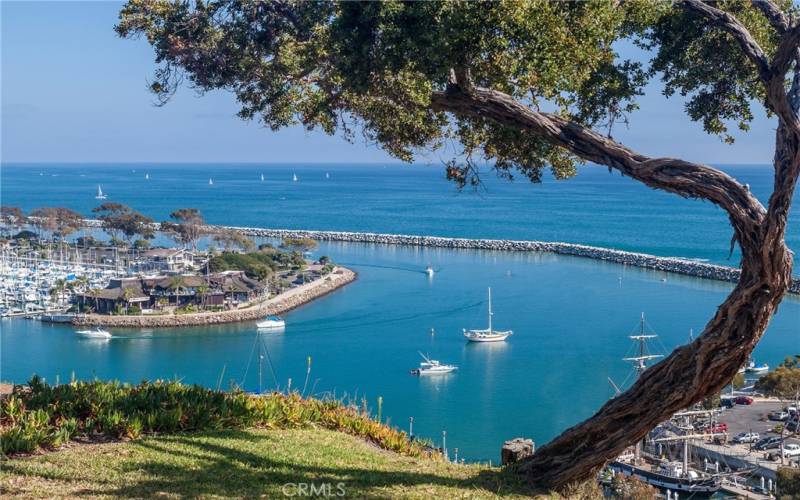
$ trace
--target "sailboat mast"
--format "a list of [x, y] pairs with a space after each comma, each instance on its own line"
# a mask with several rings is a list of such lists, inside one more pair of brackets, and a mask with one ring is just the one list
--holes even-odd
[[491, 289], [489, 286], [488, 291], [488, 329], [490, 334], [492, 331], [492, 314], [493, 316], [492, 310]]

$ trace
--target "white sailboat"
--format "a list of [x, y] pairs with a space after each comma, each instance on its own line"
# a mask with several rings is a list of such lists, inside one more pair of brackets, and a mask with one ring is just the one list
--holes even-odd
[[145, 178], [145, 180], [149, 180], [149, 173], [146, 173]]
[[328, 179], [330, 178], [330, 174], [327, 172], [326, 171], [325, 178]]
[[463, 335], [471, 342], [493, 342], [504, 341], [509, 336], [513, 334], [512, 330], [502, 331], [493, 330], [492, 323], [492, 318], [493, 314], [492, 310], [491, 287], [488, 290], [488, 328], [481, 330], [463, 330]]
[[264, 182], [265, 178], [264, 174], [261, 174], [260, 178], [261, 182]]
[[106, 199], [107, 197], [107, 195], [102, 192], [101, 186], [98, 185], [97, 192], [95, 199], [102, 200]]
[[420, 375], [443, 374], [452, 372], [458, 369], [458, 367], [454, 365], [441, 364], [438, 360], [434, 360], [429, 358], [420, 352], [420, 354], [424, 360], [420, 364], [419, 368], [410, 370], [412, 375]]
[[297, 182], [298, 180], [298, 179], [297, 175], [293, 173], [293, 179], [292, 177], [293, 182]]
[[208, 185], [213, 185], [213, 180], [210, 178], [209, 177]]

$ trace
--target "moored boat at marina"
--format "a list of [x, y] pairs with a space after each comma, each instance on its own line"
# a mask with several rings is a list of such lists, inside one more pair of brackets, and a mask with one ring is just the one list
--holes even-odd
[[765, 363], [761, 365], [756, 365], [754, 360], [750, 359], [747, 364], [744, 368], [744, 372], [752, 374], [761, 374], [765, 373], [769, 371], [769, 365]]
[[621, 459], [613, 461], [609, 464], [609, 469], [615, 473], [620, 473], [629, 477], [634, 477], [656, 487], [674, 492], [687, 493], [694, 495], [701, 494], [705, 496], [715, 493], [721, 489], [721, 481], [719, 477], [703, 474], [689, 469], [679, 462], [662, 461], [651, 463], [646, 461], [636, 464], [632, 461]]
[[492, 320], [493, 315], [492, 308], [491, 287], [488, 290], [488, 328], [481, 330], [469, 330], [463, 329], [463, 335], [471, 342], [495, 342], [504, 341], [509, 336], [513, 334], [512, 330], [500, 331], [493, 329]]

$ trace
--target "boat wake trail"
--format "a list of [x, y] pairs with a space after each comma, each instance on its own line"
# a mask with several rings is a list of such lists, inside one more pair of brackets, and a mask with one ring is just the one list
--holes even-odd
[[[337, 263], [346, 266], [355, 266], [373, 268], [386, 269], [402, 271], [414, 273], [419, 274], [427, 274], [426, 270], [414, 267], [408, 267], [392, 266], [369, 264], [354, 263], [342, 262]], [[442, 268], [438, 268], [433, 270], [438, 273]]]

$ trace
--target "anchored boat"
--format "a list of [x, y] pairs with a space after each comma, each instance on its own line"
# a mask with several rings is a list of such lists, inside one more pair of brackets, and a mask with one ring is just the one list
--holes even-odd
[[456, 365], [441, 364], [438, 360], [434, 360], [429, 358], [420, 352], [420, 354], [424, 360], [417, 369], [412, 369], [410, 373], [413, 375], [443, 374], [452, 372], [458, 369]]
[[493, 342], [504, 341], [509, 336], [513, 334], [512, 330], [503, 331], [493, 330], [492, 321], [493, 314], [492, 310], [491, 287], [488, 290], [488, 328], [483, 330], [463, 330], [463, 335], [471, 342]]
[[102, 192], [101, 186], [98, 185], [97, 192], [95, 199], [102, 200], [107, 199], [107, 195]]

